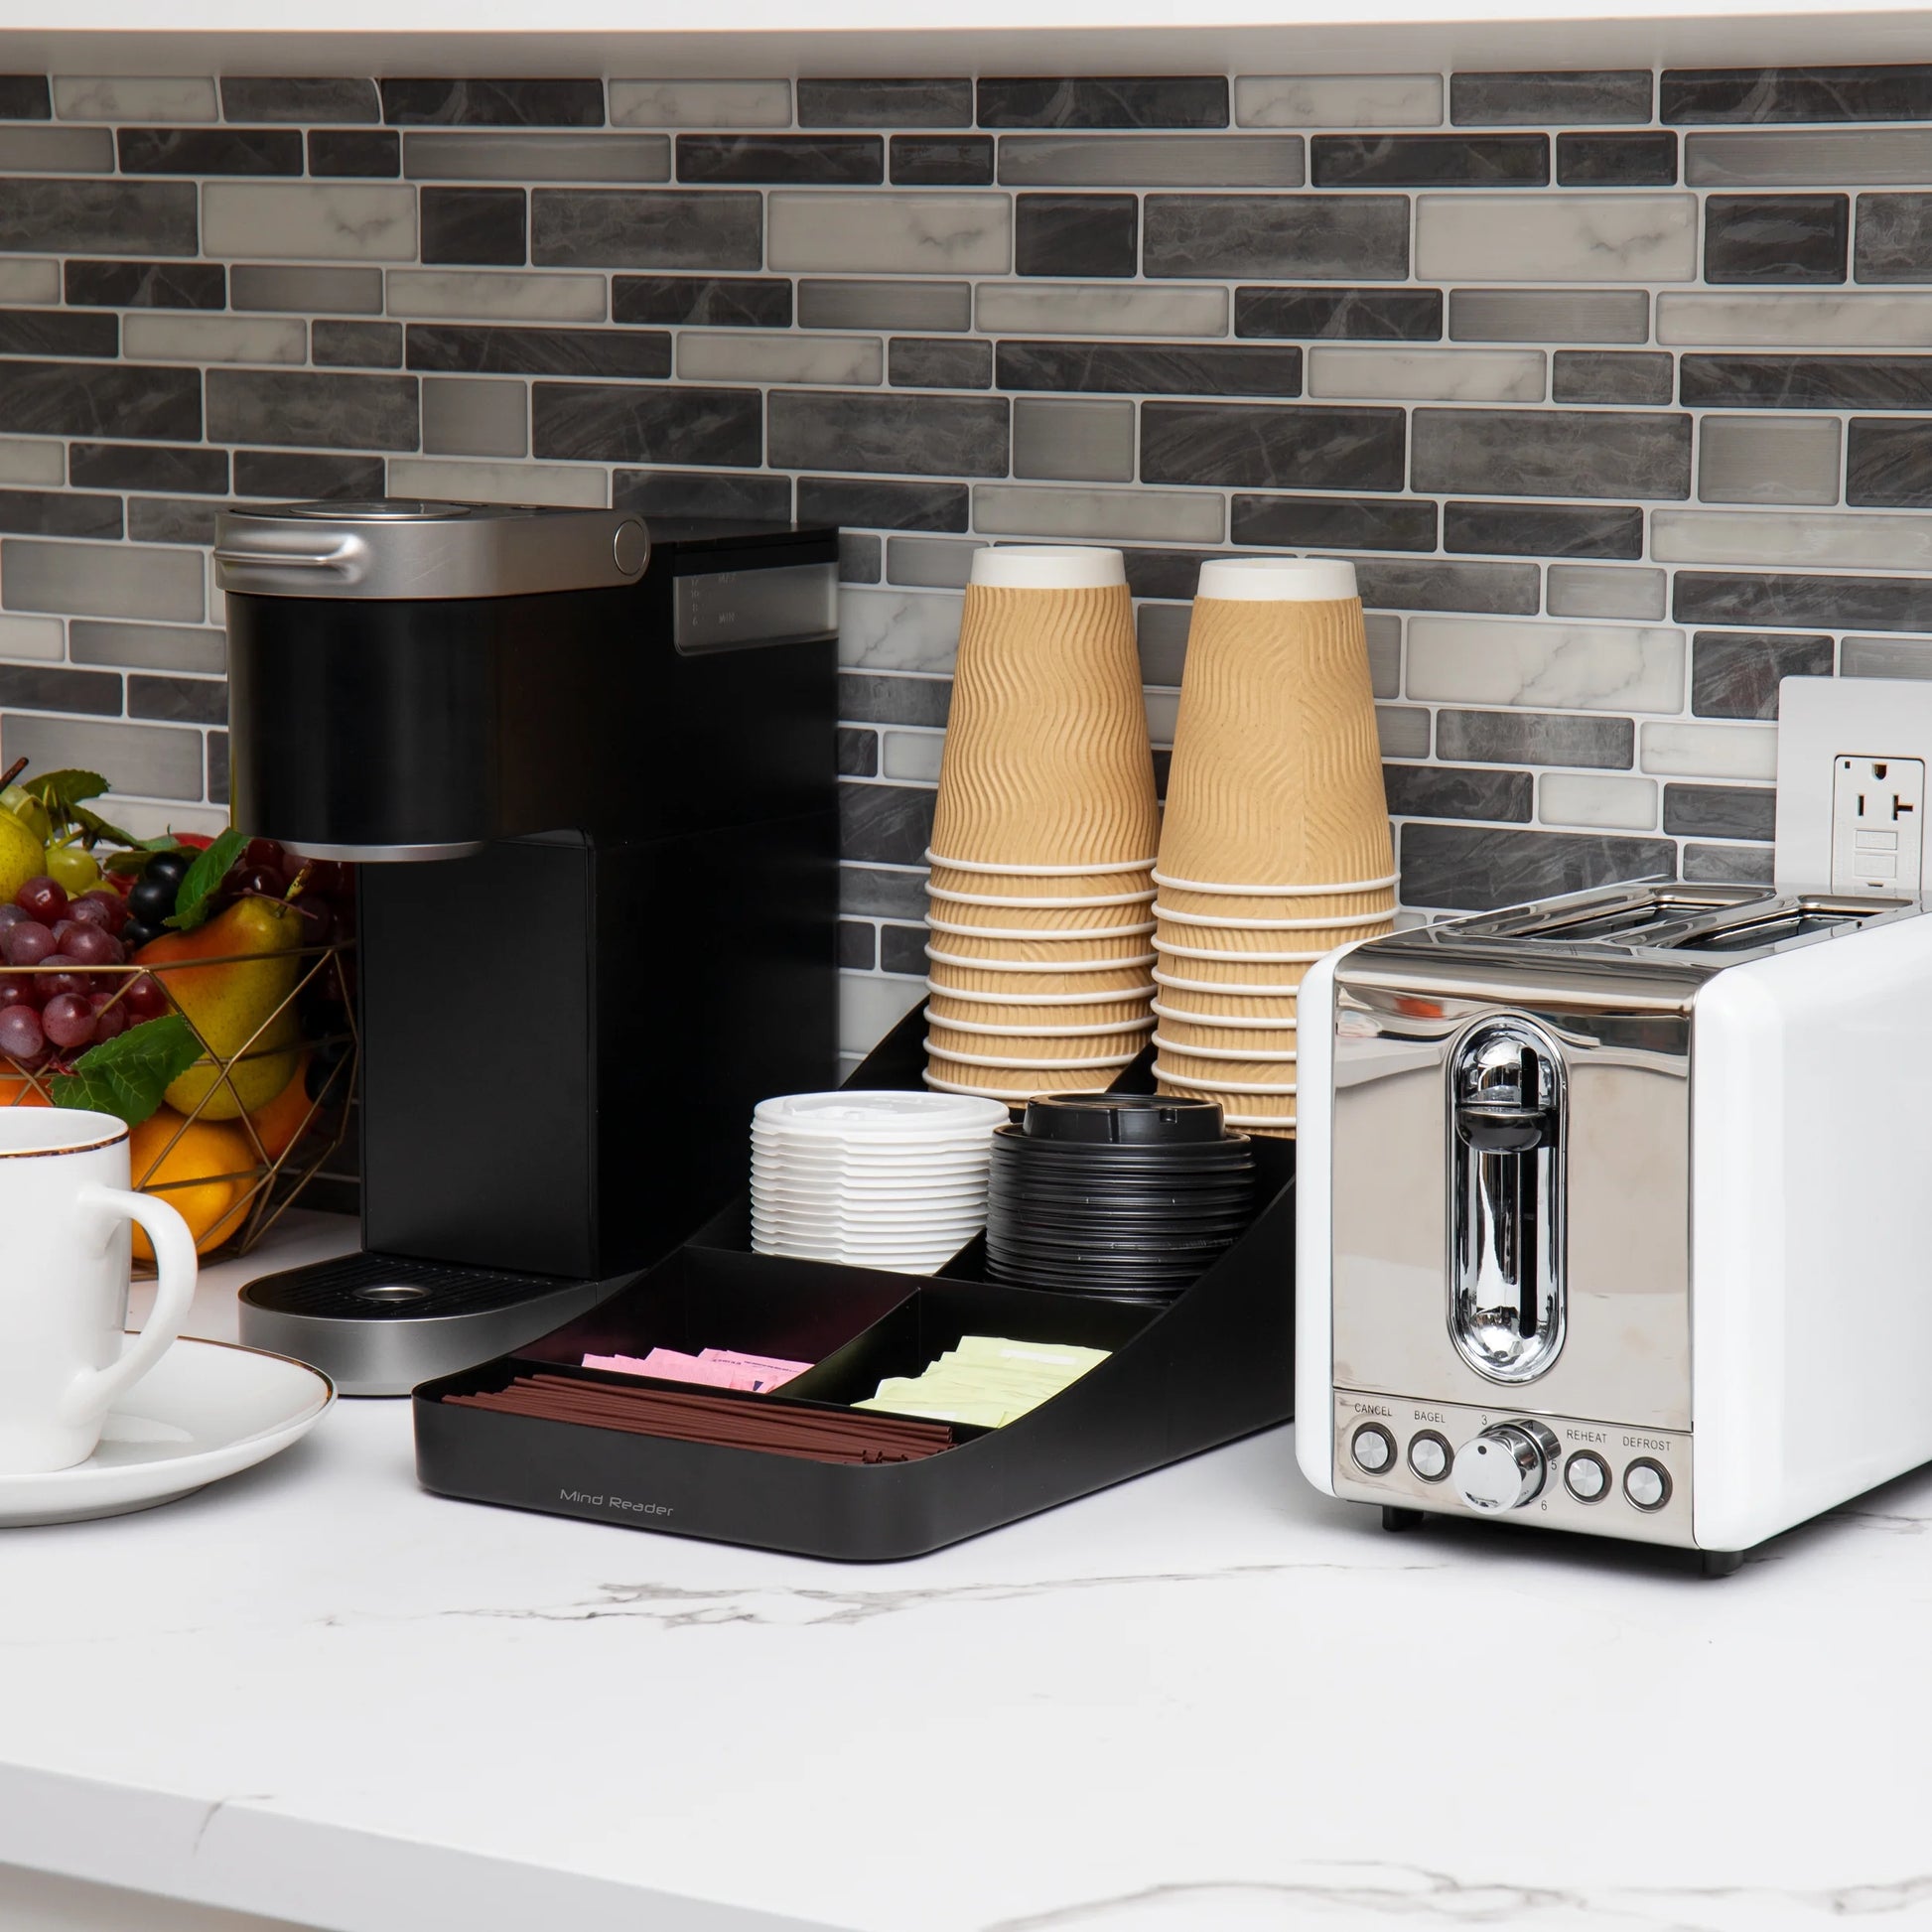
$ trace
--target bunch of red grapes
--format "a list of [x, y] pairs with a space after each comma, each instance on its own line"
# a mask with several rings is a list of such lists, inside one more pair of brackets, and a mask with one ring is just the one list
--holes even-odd
[[36, 970], [0, 974], [0, 1053], [31, 1069], [54, 1057], [117, 1035], [131, 1025], [167, 1012], [169, 1002], [153, 976], [98, 971], [124, 964], [128, 954], [122, 938], [132, 916], [121, 894], [102, 886], [70, 898], [59, 882], [45, 876], [28, 881], [10, 904], [0, 905], [0, 958], [9, 966]]

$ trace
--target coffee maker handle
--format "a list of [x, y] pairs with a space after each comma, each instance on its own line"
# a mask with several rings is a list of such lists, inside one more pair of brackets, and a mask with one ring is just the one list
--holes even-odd
[[65, 1423], [88, 1423], [103, 1415], [114, 1400], [148, 1373], [179, 1334], [190, 1312], [199, 1272], [195, 1239], [181, 1214], [165, 1200], [128, 1190], [94, 1184], [83, 1191], [80, 1204], [137, 1222], [149, 1236], [159, 1268], [156, 1295], [147, 1322], [115, 1362], [104, 1368], [86, 1371], [69, 1388], [62, 1405]]

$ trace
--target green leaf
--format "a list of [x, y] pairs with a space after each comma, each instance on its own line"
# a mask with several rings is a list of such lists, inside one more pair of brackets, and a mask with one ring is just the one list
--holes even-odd
[[231, 827], [213, 841], [194, 862], [178, 889], [175, 911], [163, 922], [169, 927], [186, 932], [198, 928], [209, 915], [213, 895], [248, 843], [247, 835]]
[[101, 774], [81, 769], [61, 769], [24, 781], [27, 789], [33, 792], [52, 813], [58, 811], [73, 817], [74, 807], [89, 799], [104, 795], [110, 788], [108, 780]]
[[[77, 804], [70, 808], [70, 818], [93, 840], [104, 840], [126, 847], [139, 856], [140, 864], [153, 853], [180, 849], [178, 840], [171, 834], [143, 840], [111, 823], [85, 807]], [[138, 865], [126, 869], [139, 870]]]
[[71, 1073], [54, 1075], [51, 1085], [55, 1105], [100, 1112], [120, 1117], [130, 1127], [143, 1123], [161, 1106], [167, 1087], [203, 1057], [203, 1045], [183, 1016], [172, 1014], [141, 1023], [115, 1038], [90, 1047], [75, 1063]]

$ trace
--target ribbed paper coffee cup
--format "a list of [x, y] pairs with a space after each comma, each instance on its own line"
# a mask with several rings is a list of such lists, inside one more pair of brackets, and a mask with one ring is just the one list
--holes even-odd
[[1190, 622], [1159, 867], [1163, 876], [1216, 886], [1252, 884], [1360, 886], [1395, 872], [1361, 608], [1347, 564], [1257, 558], [1204, 564]]
[[1322, 933], [1393, 917], [1397, 895], [1392, 887], [1364, 893], [1281, 897], [1213, 893], [1157, 885], [1157, 904], [1173, 914], [1243, 925], [1271, 924], [1275, 929]]
[[978, 1065], [1003, 1067], [1081, 1061], [1104, 1062], [1117, 1066], [1138, 1055], [1147, 1042], [1146, 1033], [1128, 1030], [1098, 1036], [1021, 1035], [997, 1035], [954, 1030], [929, 1019], [928, 1049], [931, 1055]]
[[1299, 994], [1293, 987], [1278, 995], [1243, 996], [1212, 987], [1200, 990], [1158, 984], [1152, 1005], [1157, 1016], [1240, 1028], [1285, 1027], [1296, 1019]]
[[1147, 998], [1098, 1002], [1089, 1004], [1004, 1004], [957, 994], [933, 991], [928, 1000], [928, 1020], [935, 1027], [942, 1025], [962, 1026], [968, 1030], [993, 1029], [1050, 1033], [1061, 1029], [1088, 1028], [1115, 1033], [1138, 1027], [1144, 1032], [1149, 1009]]
[[993, 937], [981, 933], [935, 932], [929, 932], [928, 954], [944, 956], [949, 963], [1004, 961], [1052, 969], [1111, 961], [1124, 964], [1136, 961], [1152, 950], [1149, 934], [1136, 932], [1124, 935], [1091, 937], [1075, 932], [1046, 932], [1029, 938]]
[[1225, 1124], [1232, 1130], [1265, 1137], [1295, 1138], [1297, 1096], [1238, 1093], [1162, 1078], [1157, 1070], [1156, 1085], [1159, 1092], [1215, 1100], [1223, 1109]]
[[965, 603], [932, 835], [933, 854], [958, 868], [1050, 865], [1071, 872], [1129, 863], [1156, 850], [1159, 817], [1131, 603], [1119, 551], [1011, 545], [976, 552]]
[[1025, 931], [1044, 933], [1121, 932], [1145, 927], [1150, 912], [1147, 903], [1097, 907], [1014, 906], [987, 906], [933, 898], [929, 904], [928, 923], [936, 932], [963, 928], [973, 932], [1006, 933]]
[[1011, 970], [1000, 970], [983, 962], [957, 965], [947, 960], [928, 959], [928, 987], [935, 992], [956, 994], [968, 998], [984, 994], [1025, 994], [1045, 1000], [1072, 993], [1109, 993], [1140, 998], [1150, 981], [1149, 965], [1139, 959], [1125, 966], [1102, 966], [1077, 973], [1053, 970], [1028, 961]]
[[1156, 1069], [1160, 1077], [1178, 1083], [1215, 1087], [1223, 1091], [1263, 1090], [1295, 1085], [1297, 1061], [1260, 1058], [1253, 1060], [1225, 1060], [1189, 1054], [1175, 1048], [1164, 1047], [1157, 1050]]
[[1297, 1053], [1299, 1049], [1299, 1029], [1292, 1027], [1240, 1029], [1216, 1025], [1210, 1020], [1183, 1020], [1171, 1013], [1160, 1016], [1154, 1043], [1162, 1053], [1185, 1052], [1189, 1047], [1199, 1049], [1199, 1055], [1216, 1060], [1243, 1058], [1251, 1054]]
[[1148, 902], [1152, 890], [1149, 881], [1152, 855], [1143, 855], [1149, 862], [1116, 871], [1006, 875], [959, 868], [934, 860], [929, 869], [930, 886], [938, 893], [968, 896], [985, 903], [1061, 904], [1070, 901], [1117, 905]]
[[1312, 932], [1255, 927], [1179, 923], [1164, 913], [1157, 914], [1157, 942], [1163, 951], [1183, 957], [1207, 953], [1242, 953], [1271, 957], [1280, 963], [1310, 963], [1340, 946], [1384, 935], [1393, 928], [1386, 918], [1340, 928]]
[[1311, 968], [1303, 963], [1265, 963], [1246, 957], [1228, 962], [1176, 956], [1164, 950], [1157, 950], [1156, 983], [1165, 986], [1175, 980], [1186, 983], [1179, 990], [1198, 991], [1223, 985], [1239, 986], [1248, 997], [1254, 997], [1256, 989], [1266, 988], [1263, 998], [1296, 991]]

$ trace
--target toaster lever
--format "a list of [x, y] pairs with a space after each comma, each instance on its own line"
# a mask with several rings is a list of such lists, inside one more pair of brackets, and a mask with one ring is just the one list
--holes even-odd
[[1490, 1380], [1511, 1384], [1529, 1381], [1552, 1365], [1563, 1344], [1566, 1320], [1563, 1187], [1566, 1092], [1562, 1057], [1554, 1039], [1527, 1019], [1505, 1015], [1481, 1023], [1464, 1035], [1449, 1062], [1449, 1329], [1464, 1360]]
[[1553, 1121], [1549, 1111], [1530, 1107], [1465, 1104], [1456, 1109], [1457, 1132], [1471, 1147], [1486, 1152], [1523, 1152], [1544, 1145], [1553, 1132]]

